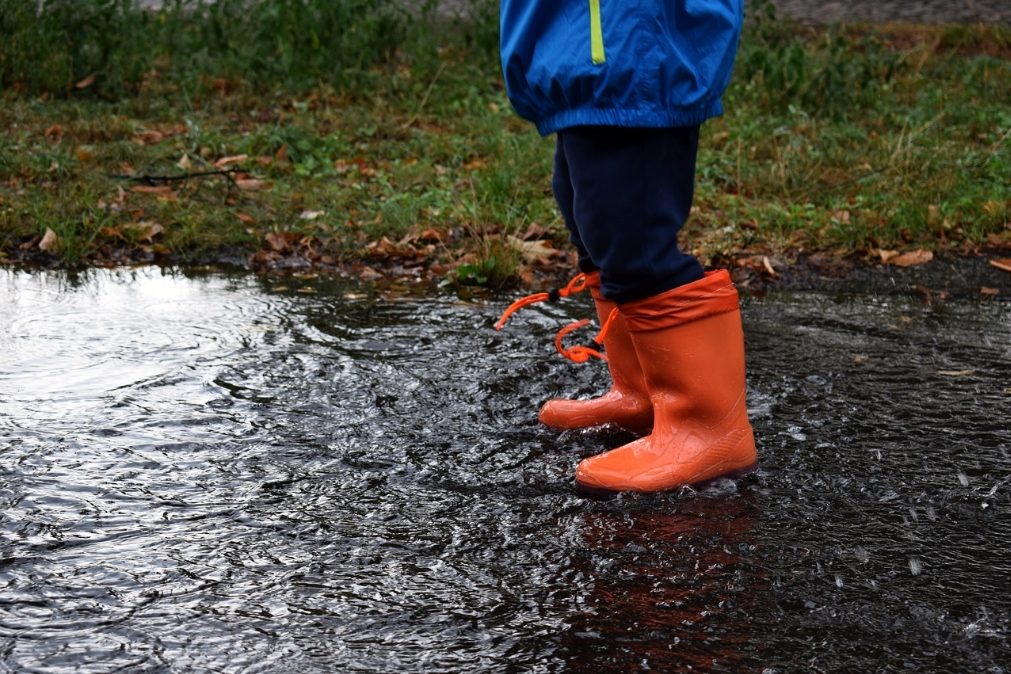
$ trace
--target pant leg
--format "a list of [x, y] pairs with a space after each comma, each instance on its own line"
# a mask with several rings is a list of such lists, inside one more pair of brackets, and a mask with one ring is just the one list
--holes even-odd
[[563, 144], [559, 135], [556, 144], [552, 181], [552, 190], [564, 222], [570, 234], [570, 241], [577, 249], [579, 270], [585, 273], [596, 271], [597, 267], [593, 262], [580, 237], [574, 218], [575, 197], [568, 165], [565, 154]]
[[573, 194], [571, 217], [590, 262], [600, 269], [603, 296], [620, 303], [641, 299], [702, 278], [703, 272], [699, 261], [679, 250], [677, 236], [689, 215], [693, 198], [699, 126], [656, 129], [605, 127], [574, 127], [558, 133], [558, 146], [562, 149]]

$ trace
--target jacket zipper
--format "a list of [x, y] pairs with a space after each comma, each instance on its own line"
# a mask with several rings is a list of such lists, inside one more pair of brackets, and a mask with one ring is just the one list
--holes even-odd
[[593, 64], [598, 65], [603, 64], [606, 60], [603, 38], [601, 17], [600, 12], [600, 0], [589, 0], [590, 26], [591, 48], [591, 59]]

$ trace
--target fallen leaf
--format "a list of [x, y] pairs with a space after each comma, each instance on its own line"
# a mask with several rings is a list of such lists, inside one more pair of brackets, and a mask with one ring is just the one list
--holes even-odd
[[1000, 295], [1000, 290], [997, 288], [982, 286], [980, 289], [980, 294], [986, 297], [995, 297]]
[[235, 214], [238, 219], [242, 222], [246, 224], [255, 224], [255, 219], [251, 216], [243, 212], [236, 212]]
[[246, 154], [237, 155], [224, 157], [218, 160], [214, 164], [215, 167], [221, 169], [236, 164], [240, 164], [248, 159], [248, 155]]
[[982, 208], [987, 214], [992, 216], [998, 214], [1005, 208], [1001, 202], [994, 200], [988, 200], [982, 204]]
[[289, 156], [287, 146], [286, 144], [282, 144], [276, 152], [274, 156], [274, 160], [280, 163], [288, 161]]
[[762, 256], [762, 261], [763, 269], [771, 276], [778, 276], [778, 274], [772, 265], [768, 257], [769, 256]]
[[384, 236], [382, 239], [370, 243], [365, 247], [371, 257], [382, 259], [395, 258], [406, 258], [413, 259], [419, 257], [419, 251], [409, 244], [407, 240], [396, 243]]
[[75, 84], [75, 88], [80, 89], [78, 90], [87, 88], [93, 84], [96, 80], [96, 76], [94, 73], [89, 75]]
[[519, 238], [526, 240], [541, 239], [550, 238], [548, 230], [538, 223], [533, 221]]
[[891, 260], [899, 255], [898, 251], [893, 250], [877, 249], [871, 249], [870, 253], [879, 257], [880, 261], [883, 263], [887, 263]]
[[990, 265], [995, 267], [1003, 271], [1011, 272], [1011, 258], [1006, 258], [1002, 259], [998, 259], [990, 260]]
[[383, 278], [383, 274], [370, 267], [366, 266], [359, 274], [359, 278], [364, 281], [369, 282], [378, 280]]
[[265, 239], [268, 245], [273, 251], [281, 253], [286, 252], [292, 248], [292, 244], [298, 239], [298, 235], [290, 232], [270, 232], [265, 235]]
[[899, 267], [906, 267], [922, 265], [931, 261], [935, 257], [931, 251], [919, 249], [917, 250], [901, 254], [890, 259], [890, 263]]
[[176, 166], [182, 170], [188, 172], [192, 169], [193, 164], [188, 155], [185, 152], [177, 163]]
[[153, 238], [164, 231], [163, 227], [160, 223], [145, 221], [140, 222], [124, 224], [123, 229], [133, 232], [138, 241], [144, 241], [151, 242]]
[[772, 277], [778, 276], [778, 272], [775, 269], [770, 258], [766, 255], [756, 255], [740, 257], [735, 261], [736, 267], [748, 269], [756, 273]]
[[131, 191], [135, 193], [148, 194], [168, 194], [173, 192], [172, 187], [165, 185], [160, 185], [156, 186], [148, 185], [138, 185], [131, 188]]
[[235, 182], [238, 187], [243, 190], [261, 190], [268, 189], [270, 186], [269, 182], [258, 179], [237, 179]]
[[442, 243], [444, 240], [444, 234], [440, 231], [434, 228], [427, 228], [418, 235], [418, 240], [425, 242], [435, 242]]
[[134, 142], [143, 145], [156, 144], [162, 141], [165, 136], [162, 132], [155, 130], [142, 130], [134, 133]]
[[325, 211], [321, 210], [316, 211], [310, 210], [304, 210], [299, 216], [300, 219], [308, 221], [313, 221], [324, 215], [325, 215]]
[[545, 264], [562, 253], [552, 245], [550, 241], [542, 239], [540, 240], [526, 241], [514, 236], [507, 236], [507, 242], [511, 247], [519, 252], [524, 260], [531, 263], [538, 262]]
[[75, 151], [75, 156], [78, 161], [85, 162], [89, 161], [94, 158], [94, 153], [91, 147], [87, 146], [80, 146]]
[[463, 169], [468, 171], [473, 170], [480, 170], [486, 168], [487, 164], [486, 160], [480, 157], [474, 159], [463, 165]]
[[1001, 233], [991, 233], [987, 235], [987, 243], [992, 246], [999, 247], [1006, 247], [1011, 245], [1011, 231], [1006, 231]]
[[53, 124], [46, 129], [44, 133], [45, 138], [51, 142], [57, 142], [61, 140], [64, 134], [64, 130], [62, 126], [58, 124]]
[[141, 249], [148, 253], [164, 256], [169, 255], [171, 251], [168, 247], [163, 244], [157, 243], [147, 245], [142, 245]]
[[46, 252], [54, 252], [59, 244], [59, 238], [53, 230], [47, 227], [47, 228], [41, 240], [38, 245], [39, 249]]

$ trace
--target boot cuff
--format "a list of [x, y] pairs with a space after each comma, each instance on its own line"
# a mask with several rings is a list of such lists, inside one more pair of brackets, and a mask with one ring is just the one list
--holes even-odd
[[716, 315], [739, 310], [739, 299], [737, 291], [726, 269], [706, 272], [702, 279], [647, 298], [620, 305], [620, 311], [630, 330], [639, 332], [664, 329]]

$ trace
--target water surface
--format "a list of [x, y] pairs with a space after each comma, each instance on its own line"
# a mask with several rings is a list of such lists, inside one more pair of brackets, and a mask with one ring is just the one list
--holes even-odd
[[591, 313], [586, 299], [525, 311], [501, 334], [490, 328], [507, 298], [473, 301], [400, 289], [381, 291], [324, 280], [274, 279], [146, 269], [82, 274], [0, 272], [0, 669], [12, 671], [363, 672], [839, 671], [846, 670], [1006, 671], [1011, 660], [1011, 516], [1011, 304], [950, 302], [927, 306], [907, 297], [786, 293], [744, 299], [751, 409], [763, 470], [739, 483], [721, 482], [704, 491], [590, 501], [576, 493], [571, 475], [578, 460], [629, 439], [618, 431], [557, 433], [536, 424], [536, 407], [553, 395], [591, 395], [607, 381], [600, 364], [573, 366], [555, 356], [549, 338], [564, 321]]

